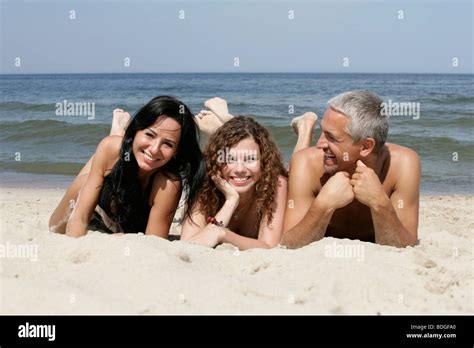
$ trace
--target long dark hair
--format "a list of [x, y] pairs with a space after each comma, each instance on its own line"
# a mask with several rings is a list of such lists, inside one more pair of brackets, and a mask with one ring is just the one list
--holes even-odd
[[181, 179], [183, 191], [187, 193], [186, 206], [183, 217], [191, 217], [191, 209], [197, 199], [197, 192], [202, 183], [206, 173], [204, 160], [199, 145], [199, 134], [192, 113], [185, 104], [173, 97], [167, 96], [159, 96], [154, 98], [139, 110], [134, 116], [125, 132], [120, 152], [120, 157], [112, 169], [110, 176], [112, 185], [111, 196], [113, 203], [114, 212], [110, 212], [116, 220], [121, 231], [126, 232], [143, 232], [147, 225], [150, 209], [147, 194], [142, 189], [138, 177], [138, 164], [133, 153], [133, 143], [136, 133], [151, 126], [160, 116], [165, 115], [177, 121], [181, 126], [181, 134], [176, 155], [159, 170], [170, 177], [174, 175]]

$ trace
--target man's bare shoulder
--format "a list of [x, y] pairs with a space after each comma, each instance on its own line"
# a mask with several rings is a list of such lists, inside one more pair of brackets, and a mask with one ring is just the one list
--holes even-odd
[[389, 152], [390, 156], [391, 166], [399, 167], [400, 166], [415, 165], [419, 164], [420, 160], [419, 156], [414, 150], [407, 147], [396, 144], [391, 143], [387, 143], [386, 146]]
[[398, 190], [402, 188], [409, 188], [409, 190], [417, 190], [419, 184], [421, 173], [421, 162], [417, 153], [412, 149], [396, 144], [386, 144], [390, 155], [389, 169], [387, 177], [392, 184], [392, 190]]
[[323, 159], [324, 155], [323, 151], [314, 147], [310, 147], [298, 151], [292, 156], [291, 163], [292, 167], [294, 165], [300, 168], [309, 169], [316, 169], [320, 168], [323, 169]]
[[291, 161], [290, 170], [290, 177], [292, 174], [298, 176], [298, 180], [311, 182], [314, 183], [319, 183], [319, 179], [324, 173], [323, 161], [324, 159], [324, 152], [320, 149], [315, 148], [317, 147], [308, 147], [310, 148], [303, 149], [293, 154]]

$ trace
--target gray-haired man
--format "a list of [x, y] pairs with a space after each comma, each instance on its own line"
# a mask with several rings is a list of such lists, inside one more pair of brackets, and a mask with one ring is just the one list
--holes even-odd
[[289, 193], [281, 244], [291, 247], [300, 247], [321, 239], [326, 236], [355, 239], [400, 247], [415, 245], [417, 240], [420, 174], [421, 168], [419, 156], [412, 150], [400, 145], [385, 143], [388, 130], [388, 120], [382, 109], [382, 100], [374, 94], [363, 91], [351, 91], [339, 95], [329, 100], [327, 109], [320, 124], [322, 132], [315, 147], [309, 147], [294, 153], [290, 165]]

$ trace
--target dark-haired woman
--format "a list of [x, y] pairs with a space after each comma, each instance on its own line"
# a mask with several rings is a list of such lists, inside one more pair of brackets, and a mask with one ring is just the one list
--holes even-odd
[[77, 176], [51, 217], [49, 223], [51, 231], [78, 237], [86, 234], [89, 229], [98, 230], [109, 233], [132, 233], [143, 232], [148, 235], [167, 237], [183, 189], [187, 192], [185, 216], [190, 216], [190, 210], [196, 201], [197, 191], [205, 175], [205, 165], [199, 145], [197, 128], [192, 114], [185, 104], [172, 97], [160, 96], [153, 99], [138, 111], [129, 122], [124, 134], [120, 134], [120, 123], [128, 115], [120, 110], [115, 110], [111, 135], [101, 141], [94, 155]]

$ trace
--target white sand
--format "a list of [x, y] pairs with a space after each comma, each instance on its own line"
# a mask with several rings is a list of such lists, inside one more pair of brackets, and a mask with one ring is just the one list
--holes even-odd
[[[227, 244], [214, 250], [178, 241], [172, 242], [158, 238], [139, 235], [113, 236], [91, 231], [86, 237], [75, 239], [48, 232], [47, 223], [50, 214], [61, 197], [64, 190], [3, 188], [1, 192], [1, 277], [0, 314], [97, 314], [248, 313], [380, 314], [460, 314], [473, 313], [473, 196], [423, 197], [420, 210], [420, 244], [413, 248], [400, 249], [356, 241], [327, 238], [298, 250], [279, 249], [238, 252]], [[30, 253], [16, 256], [21, 251]]]

